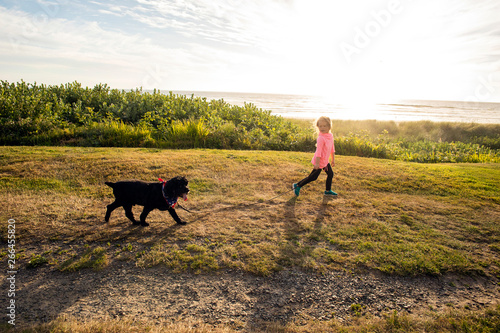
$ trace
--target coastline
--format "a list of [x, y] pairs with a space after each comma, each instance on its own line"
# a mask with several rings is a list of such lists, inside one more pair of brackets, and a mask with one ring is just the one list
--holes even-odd
[[370, 120], [402, 122], [409, 121], [455, 122], [466, 123], [493, 124], [500, 124], [500, 103], [452, 101], [422, 100], [410, 100], [390, 101], [377, 103], [363, 101], [361, 97], [359, 101], [344, 103], [323, 96], [303, 95], [270, 94], [222, 92], [182, 91], [170, 91], [174, 94], [206, 98], [208, 101], [221, 99], [230, 104], [240, 106], [247, 104], [252, 104], [261, 109], [271, 111], [271, 114], [281, 116], [285, 118], [304, 119], [315, 119], [321, 116], [328, 116], [332, 119], [345, 120]]

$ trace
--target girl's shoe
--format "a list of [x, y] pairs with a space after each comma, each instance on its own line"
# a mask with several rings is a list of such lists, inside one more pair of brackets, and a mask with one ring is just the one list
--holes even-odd
[[327, 191], [325, 191], [324, 194], [328, 196], [337, 196], [337, 193], [336, 193], [331, 190]]
[[299, 196], [301, 187], [298, 186], [297, 183], [294, 183], [292, 187], [294, 190], [295, 195], [298, 196]]

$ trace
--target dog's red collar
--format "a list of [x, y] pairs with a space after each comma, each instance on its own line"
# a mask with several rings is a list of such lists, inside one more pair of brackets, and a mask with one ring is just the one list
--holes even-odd
[[167, 182], [160, 178], [158, 178], [159, 181], [163, 183], [162, 186], [162, 194], [165, 200], [170, 207], [175, 208], [175, 206], [177, 203], [177, 197], [173, 198], [168, 198], [165, 194], [164, 190], [166, 183]]

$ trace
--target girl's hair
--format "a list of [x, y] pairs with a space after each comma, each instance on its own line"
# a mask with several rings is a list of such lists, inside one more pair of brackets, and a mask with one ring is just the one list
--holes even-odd
[[325, 116], [321, 116], [315, 120], [314, 125], [317, 131], [319, 132], [318, 125], [321, 121], [328, 123], [328, 124], [331, 130], [332, 126], [332, 124], [330, 118]]

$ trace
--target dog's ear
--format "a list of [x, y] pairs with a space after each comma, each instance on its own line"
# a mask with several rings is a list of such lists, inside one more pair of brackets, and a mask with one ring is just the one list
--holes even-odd
[[173, 197], [177, 195], [178, 190], [183, 189], [183, 187], [187, 186], [188, 182], [186, 178], [180, 176], [176, 176], [167, 181], [167, 182], [164, 189], [165, 196], [169, 197]]
[[175, 196], [175, 190], [176, 186], [177, 186], [175, 182], [175, 178], [170, 178], [172, 179], [167, 180], [163, 189], [165, 196], [171, 198]]
[[174, 182], [176, 185], [177, 186], [187, 186], [188, 182], [188, 180], [183, 176], [177, 176], [171, 179], [176, 181]]

